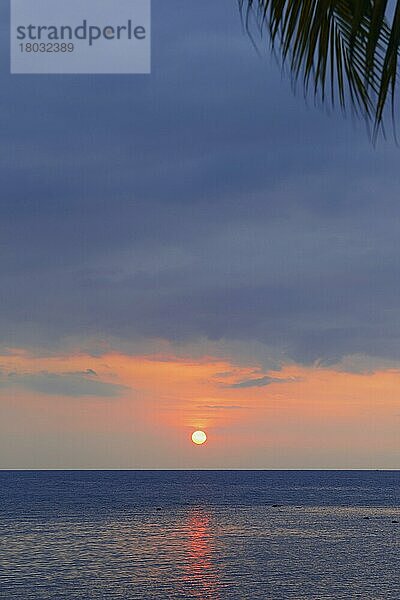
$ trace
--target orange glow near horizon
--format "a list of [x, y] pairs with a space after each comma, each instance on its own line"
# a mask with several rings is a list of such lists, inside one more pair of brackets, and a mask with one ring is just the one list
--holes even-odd
[[[37, 448], [43, 439], [90, 439], [109, 439], [115, 462], [124, 461], [126, 453], [134, 455], [137, 464], [190, 465], [199, 460], [198, 466], [214, 465], [269, 466], [296, 467], [301, 459], [305, 465], [347, 466], [350, 456], [354, 467], [368, 466], [378, 456], [390, 466], [398, 455], [399, 402], [398, 397], [400, 374], [395, 370], [383, 370], [367, 374], [351, 373], [315, 366], [285, 365], [280, 371], [264, 372], [258, 365], [242, 366], [232, 361], [207, 357], [198, 359], [163, 356], [126, 355], [114, 352], [96, 356], [79, 353], [61, 356], [35, 356], [23, 351], [11, 351], [0, 357], [2, 384], [0, 388], [0, 408], [7, 417], [0, 420], [0, 433], [14, 432], [26, 439], [32, 438], [32, 448]], [[52, 381], [58, 376], [62, 381], [70, 376], [87, 381], [120, 386], [115, 396], [105, 397], [87, 394], [65, 395], [56, 390], [51, 394]], [[186, 454], [187, 444], [183, 441], [196, 430], [212, 432], [213, 444], [204, 444], [204, 452]], [[50, 379], [45, 392], [32, 385], [38, 377]], [[130, 450], [118, 450], [122, 441]], [[93, 461], [102, 454], [93, 450]], [[66, 442], [70, 456], [73, 442]], [[270, 377], [265, 386], [260, 379]], [[82, 447], [83, 454], [87, 451], [85, 442]]]

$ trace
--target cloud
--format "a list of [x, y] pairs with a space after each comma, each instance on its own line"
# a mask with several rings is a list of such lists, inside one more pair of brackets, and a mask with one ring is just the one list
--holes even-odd
[[88, 376], [92, 375], [93, 376], [97, 376], [97, 372], [90, 368], [87, 369], [82, 371], [67, 372], [63, 373], [63, 375], [74, 376], [74, 375], [79, 376]]
[[129, 390], [126, 386], [116, 384], [92, 379], [90, 376], [96, 375], [92, 369], [87, 369], [86, 371], [65, 373], [52, 373], [44, 371], [37, 373], [21, 373], [11, 372], [6, 375], [2, 374], [0, 381], [0, 387], [20, 386], [31, 391], [48, 395], [76, 397], [88, 396], [103, 397], [116, 397]]
[[357, 354], [353, 355], [349, 355], [343, 356], [339, 362], [326, 362], [320, 361], [315, 365], [327, 368], [332, 368], [337, 371], [351, 373], [356, 373], [368, 375], [378, 371], [383, 371], [388, 370], [400, 372], [400, 361], [386, 360], [378, 357], [362, 355], [363, 354]]
[[[4, 75], [0, 108], [5, 119], [2, 142], [7, 151], [0, 167], [3, 197], [0, 208], [2, 247], [0, 265], [2, 282], [1, 343], [55, 347], [69, 337], [119, 339], [124, 343], [160, 338], [174, 342], [223, 341], [233, 344], [265, 344], [287, 359], [310, 365], [318, 358], [337, 362], [345, 355], [362, 354], [394, 360], [400, 360], [398, 191], [400, 183], [397, 150], [388, 142], [372, 148], [363, 130], [356, 130], [335, 113], [329, 118], [291, 95], [290, 83], [281, 81], [280, 69], [267, 60], [258, 60], [230, 1], [178, 4], [155, 10], [157, 72], [148, 80], [117, 77], [111, 90], [107, 78], [61, 78], [57, 89], [49, 78], [17, 80]], [[170, 45], [169, 15], [177, 14], [177, 35]], [[7, 57], [5, 37], [0, 62]], [[51, 110], [42, 110], [50, 102]]]
[[277, 383], [279, 384], [286, 383], [291, 383], [299, 381], [299, 379], [295, 377], [291, 378], [278, 378], [267, 376], [262, 377], [253, 379], [247, 379], [234, 384], [229, 385], [228, 387], [236, 389], [256, 387], [262, 387]]

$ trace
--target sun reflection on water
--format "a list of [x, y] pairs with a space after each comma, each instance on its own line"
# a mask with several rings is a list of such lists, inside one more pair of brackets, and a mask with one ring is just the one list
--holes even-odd
[[206, 599], [218, 599], [219, 595], [220, 585], [217, 566], [216, 562], [213, 525], [210, 515], [204, 508], [196, 508], [189, 513], [186, 526], [187, 534], [187, 541], [184, 582], [185, 580], [185, 587], [191, 590], [191, 597]]

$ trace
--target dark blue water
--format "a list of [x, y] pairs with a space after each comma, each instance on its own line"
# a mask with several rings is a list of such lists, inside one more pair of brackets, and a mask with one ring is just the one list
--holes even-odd
[[273, 599], [327, 599], [398, 600], [400, 596], [399, 558], [400, 514], [400, 472], [344, 471], [122, 471], [112, 472], [86, 471], [8, 472], [0, 472], [0, 597], [8, 599], [119, 599], [126, 598]]

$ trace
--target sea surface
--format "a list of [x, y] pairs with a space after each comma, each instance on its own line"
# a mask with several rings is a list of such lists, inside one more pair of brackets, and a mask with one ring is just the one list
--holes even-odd
[[89, 600], [94, 599], [283, 599], [400, 600], [400, 471], [370, 471], [1, 471], [0, 476], [0, 597], [7, 599]]

